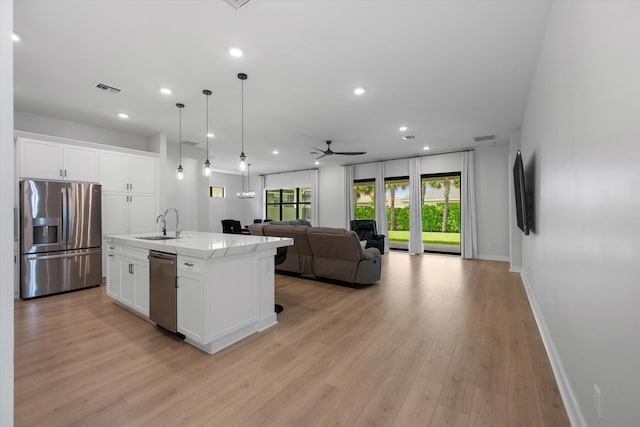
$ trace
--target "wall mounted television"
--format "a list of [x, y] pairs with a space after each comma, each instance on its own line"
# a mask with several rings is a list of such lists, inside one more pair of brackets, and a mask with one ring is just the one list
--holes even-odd
[[514, 187], [516, 207], [517, 224], [526, 236], [530, 233], [530, 205], [528, 202], [525, 180], [525, 173], [520, 150], [518, 150], [516, 156], [513, 168], [514, 183]]

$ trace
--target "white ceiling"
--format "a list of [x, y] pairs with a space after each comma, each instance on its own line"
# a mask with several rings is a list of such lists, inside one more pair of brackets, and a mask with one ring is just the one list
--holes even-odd
[[[245, 72], [250, 77], [245, 83], [245, 148], [253, 174], [313, 167], [314, 156], [309, 154], [309, 145], [324, 147], [323, 140], [332, 138], [334, 151], [368, 151], [364, 156], [335, 156], [321, 160], [324, 165], [424, 154], [422, 147], [429, 144], [434, 152], [473, 146], [473, 137], [495, 134], [498, 142], [506, 142], [509, 130], [519, 127], [549, 7], [547, 0], [456, 1], [402, 0], [252, 0], [237, 11], [222, 0], [16, 0], [14, 28], [25, 40], [15, 46], [15, 109], [141, 135], [165, 133], [173, 144], [178, 140], [178, 113], [174, 103], [183, 102], [183, 139], [204, 143], [205, 123], [205, 88], [214, 91], [210, 101], [210, 127], [216, 135], [210, 146], [218, 169], [236, 168], [240, 149], [240, 83], [236, 73]], [[93, 88], [98, 81], [123, 89], [120, 95], [108, 95]], [[407, 125], [416, 142], [401, 141], [398, 126]], [[238, 60], [227, 53], [230, 46], [241, 47], [246, 54]], [[353, 94], [355, 86], [364, 86], [368, 92], [360, 97]], [[172, 88], [172, 96], [161, 95], [160, 87]], [[126, 122], [115, 116], [119, 111], [130, 114]]]

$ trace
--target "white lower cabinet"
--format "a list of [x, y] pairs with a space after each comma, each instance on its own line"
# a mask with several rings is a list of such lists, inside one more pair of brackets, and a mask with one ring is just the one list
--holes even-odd
[[108, 245], [106, 252], [107, 267], [106, 290], [107, 295], [115, 299], [120, 299], [121, 290], [120, 265], [120, 259], [115, 246]]
[[202, 277], [188, 274], [178, 271], [178, 278], [177, 303], [177, 319], [178, 331], [188, 337], [196, 341], [200, 342], [204, 341], [204, 325], [203, 310], [204, 298], [203, 293], [204, 289], [203, 284]]
[[146, 258], [148, 254], [147, 250], [126, 248], [126, 250], [117, 246], [109, 245], [107, 249], [107, 295], [121, 303], [145, 316], [149, 316], [149, 264]]

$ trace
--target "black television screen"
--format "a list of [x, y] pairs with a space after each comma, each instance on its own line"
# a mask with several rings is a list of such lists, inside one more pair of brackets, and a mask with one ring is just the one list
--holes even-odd
[[517, 222], [518, 227], [522, 230], [525, 235], [529, 235], [529, 216], [527, 200], [527, 196], [525, 182], [525, 176], [521, 153], [518, 149], [513, 169], [514, 181], [514, 187], [516, 208]]

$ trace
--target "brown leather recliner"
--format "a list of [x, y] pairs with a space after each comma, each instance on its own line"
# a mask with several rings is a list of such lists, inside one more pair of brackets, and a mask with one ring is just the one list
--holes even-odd
[[357, 284], [370, 284], [379, 280], [381, 271], [380, 251], [375, 248], [363, 249], [358, 237], [354, 232], [339, 228], [317, 227], [310, 227], [298, 225], [274, 225], [270, 223], [249, 225], [249, 230], [252, 234], [281, 237], [289, 237], [294, 239], [294, 245], [289, 246], [287, 258], [283, 264], [278, 265], [278, 270], [298, 273], [307, 278], [329, 278]]

